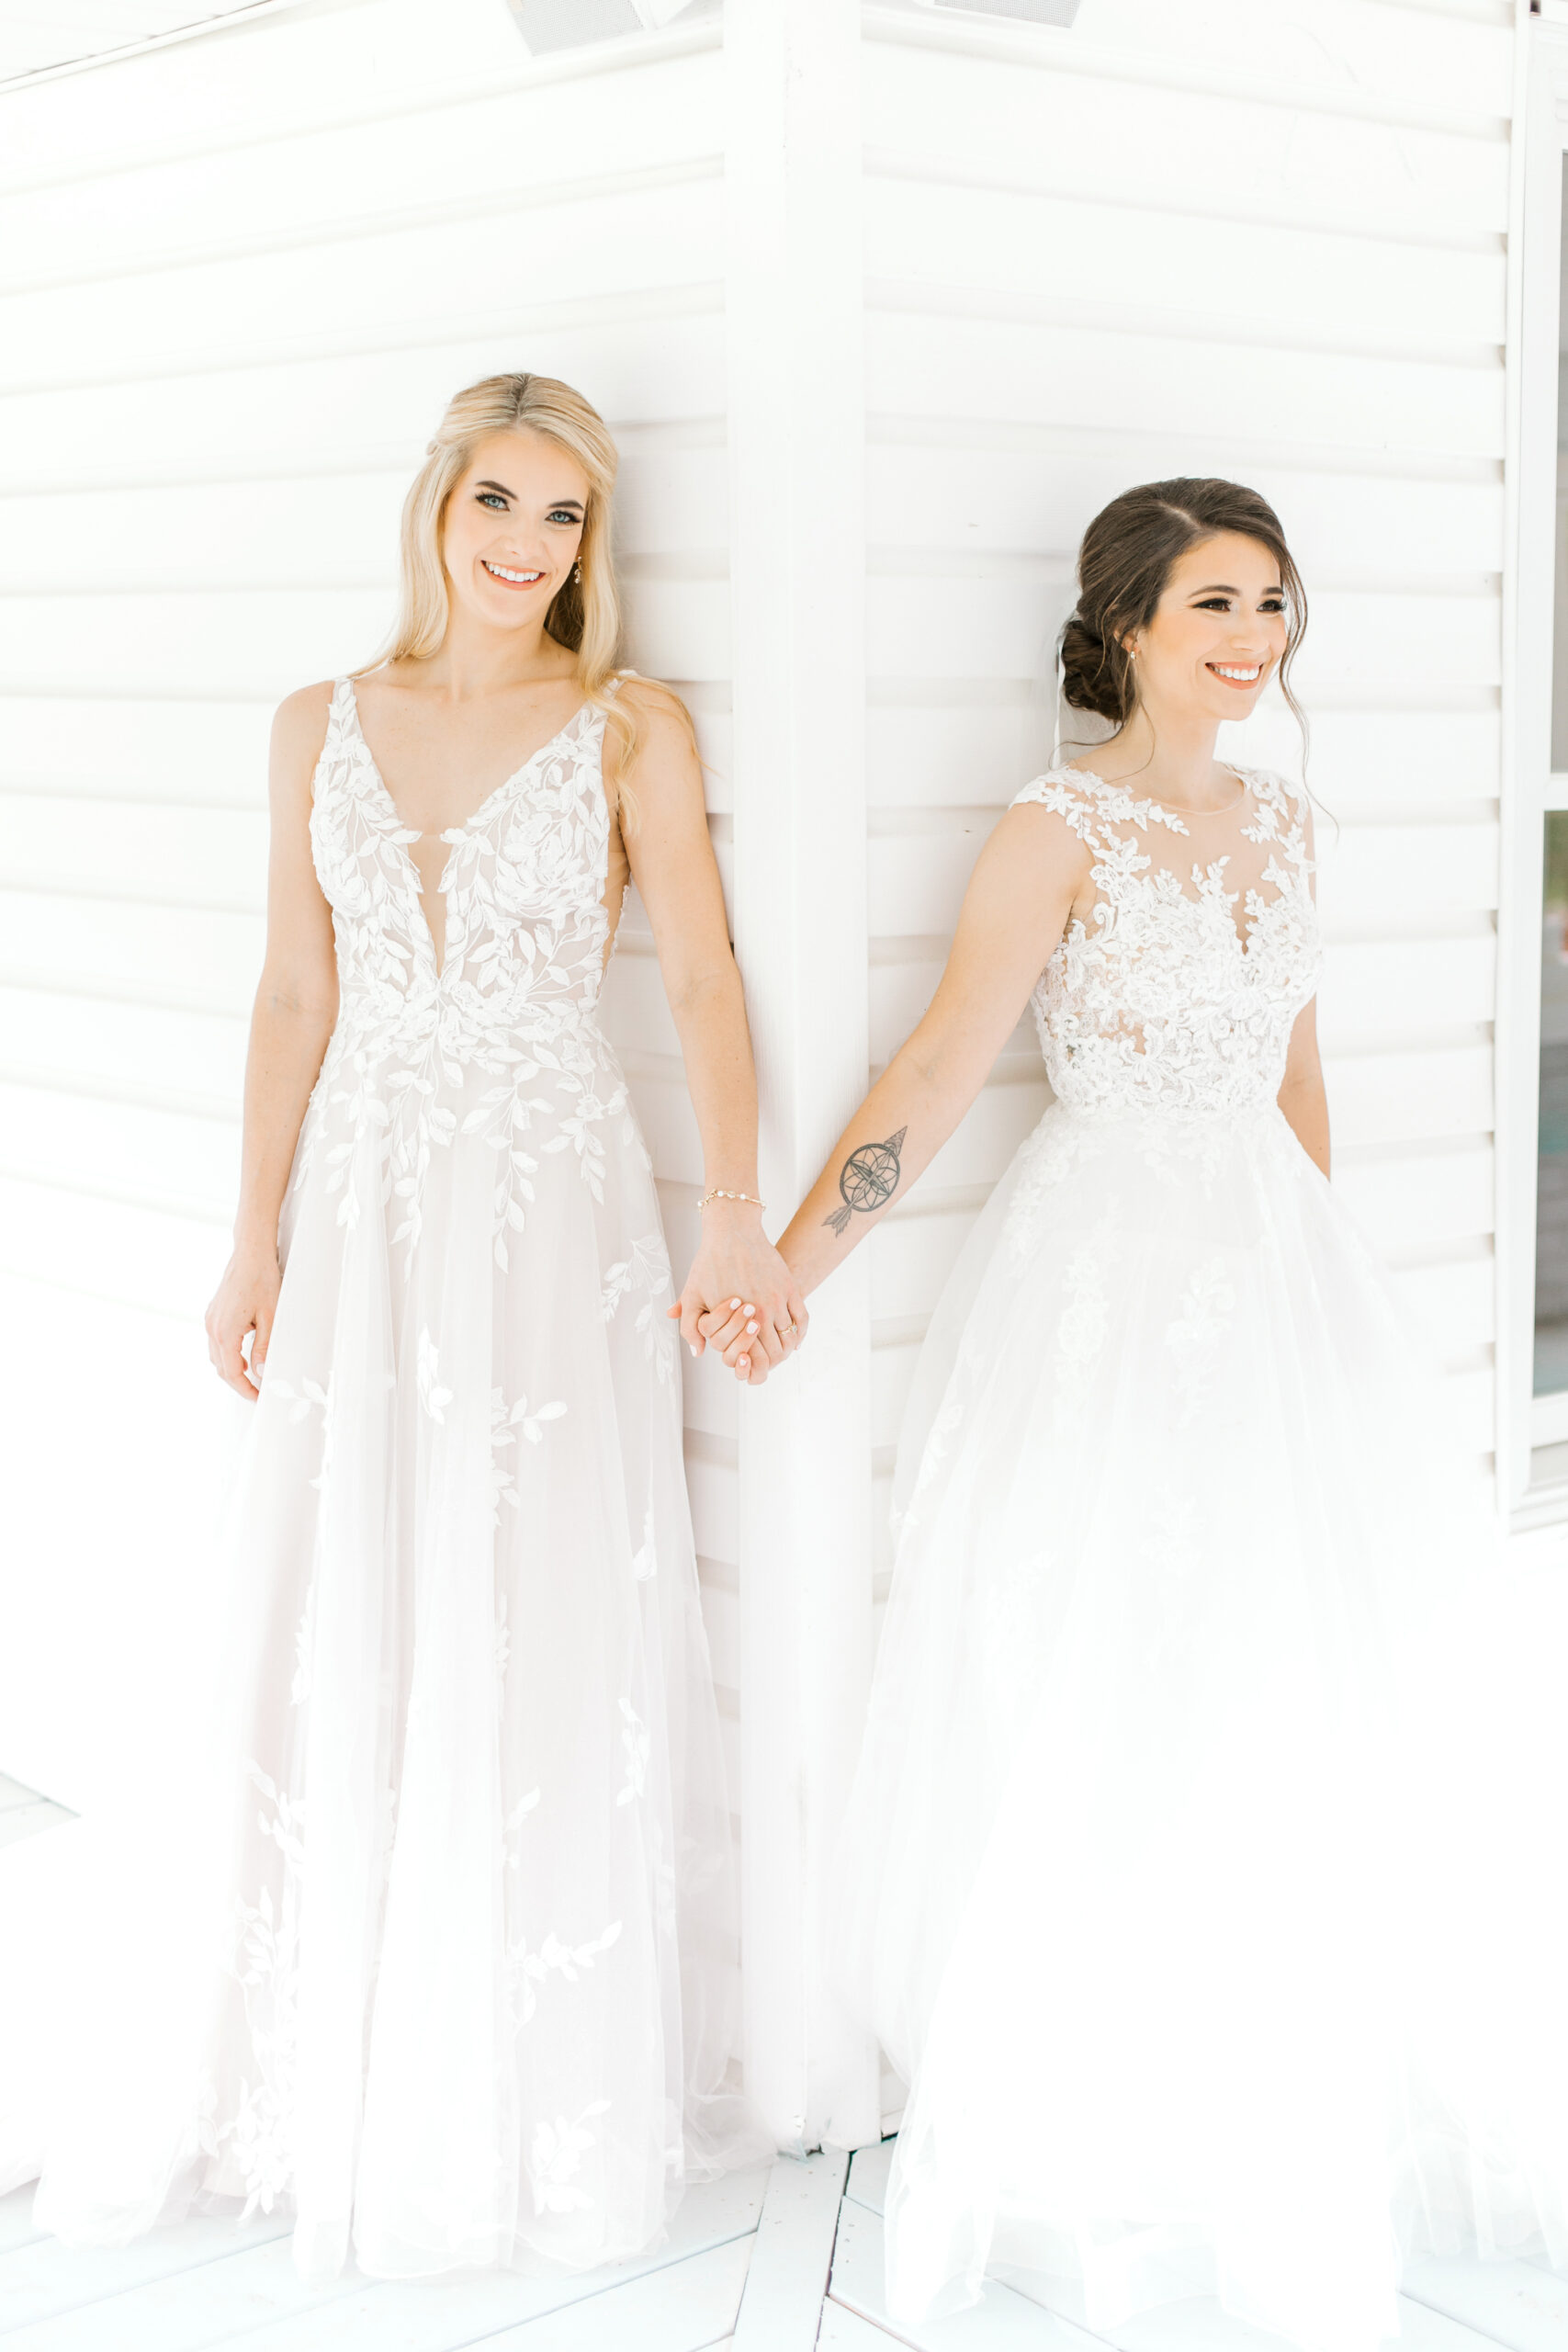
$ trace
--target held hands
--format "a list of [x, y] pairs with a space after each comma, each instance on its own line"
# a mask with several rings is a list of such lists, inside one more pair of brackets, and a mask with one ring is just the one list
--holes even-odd
[[709, 1346], [717, 1349], [740, 1382], [757, 1386], [800, 1345], [808, 1321], [802, 1294], [790, 1269], [762, 1232], [760, 1207], [716, 1201], [704, 1212], [704, 1238], [677, 1303], [670, 1309], [694, 1357]]

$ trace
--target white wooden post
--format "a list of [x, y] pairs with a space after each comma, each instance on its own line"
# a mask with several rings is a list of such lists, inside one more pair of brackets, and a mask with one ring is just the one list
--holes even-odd
[[[746, 0], [725, 12], [728, 247], [727, 284], [735, 769], [735, 932], [757, 1051], [762, 1105], [761, 1184], [773, 1232], [781, 1230], [868, 1080], [864, 741], [864, 506], [859, 0]], [[858, 1745], [871, 1656], [869, 1281], [863, 1251], [813, 1298], [810, 1340], [796, 1364], [740, 1401], [739, 1503], [745, 2063], [749, 2089], [784, 2147], [865, 2141], [879, 2131], [874, 2050], [845, 2018], [823, 1977], [822, 1887]]]

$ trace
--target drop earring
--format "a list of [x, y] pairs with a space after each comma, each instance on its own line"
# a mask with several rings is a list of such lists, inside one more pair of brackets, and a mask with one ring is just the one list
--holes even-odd
[[582, 576], [581, 563], [579, 560], [574, 566], [572, 578], [575, 582], [580, 583]]

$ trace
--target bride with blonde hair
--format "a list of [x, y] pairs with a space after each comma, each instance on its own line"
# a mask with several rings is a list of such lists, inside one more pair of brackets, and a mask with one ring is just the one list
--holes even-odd
[[[657, 2237], [684, 2183], [765, 2151], [725, 2072], [735, 2043], [728, 1818], [682, 1468], [677, 1316], [694, 1351], [698, 1313], [731, 1299], [761, 1328], [760, 1374], [795, 1346], [807, 1318], [790, 1275], [761, 1231], [753, 1068], [689, 718], [674, 693], [624, 668], [610, 534], [615, 445], [582, 395], [553, 379], [519, 373], [477, 382], [452, 400], [403, 508], [400, 610], [380, 662], [289, 695], [273, 727], [268, 946], [253, 1018], [235, 1249], [207, 1317], [213, 1366], [250, 1409], [220, 1562], [232, 1622], [205, 1819], [174, 1865], [132, 1993], [118, 1982], [47, 2124], [37, 2220], [65, 2238], [118, 2240], [190, 2209], [290, 2211], [300, 2267], [403, 2277], [479, 2263], [584, 2269], [633, 2254]], [[651, 921], [706, 1159], [702, 1248], [675, 1296], [648, 1149], [596, 1008], [629, 881]]]

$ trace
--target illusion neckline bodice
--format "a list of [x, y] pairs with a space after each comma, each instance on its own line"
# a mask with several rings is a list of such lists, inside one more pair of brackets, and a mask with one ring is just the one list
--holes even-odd
[[[1238, 768], [1248, 806], [1227, 845], [1196, 841], [1187, 867], [1155, 854], [1167, 837], [1193, 840], [1179, 813], [1066, 763], [1057, 763], [1016, 797], [1055, 814], [1089, 853], [1094, 900], [1087, 914], [1073, 914], [1031, 998], [1048, 1074], [1058, 1101], [1085, 1117], [1154, 1113], [1228, 1120], [1270, 1107], [1282, 1082], [1293, 1022], [1314, 991], [1320, 956], [1304, 796], [1269, 770]], [[1238, 848], [1249, 844], [1254, 870], [1230, 888]]]
[[[1242, 788], [1235, 798], [1213, 809], [1168, 803], [1148, 795], [1137, 796], [1139, 805], [1159, 811], [1163, 820], [1176, 820], [1175, 830], [1186, 830], [1180, 820], [1191, 817], [1202, 818], [1233, 814], [1243, 806], [1252, 789], [1248, 773], [1229, 763], [1224, 763]], [[1076, 762], [1056, 761], [1046, 774], [1079, 776], [1107, 790], [1122, 790], [1131, 788], [1131, 778], [1111, 779]]]

